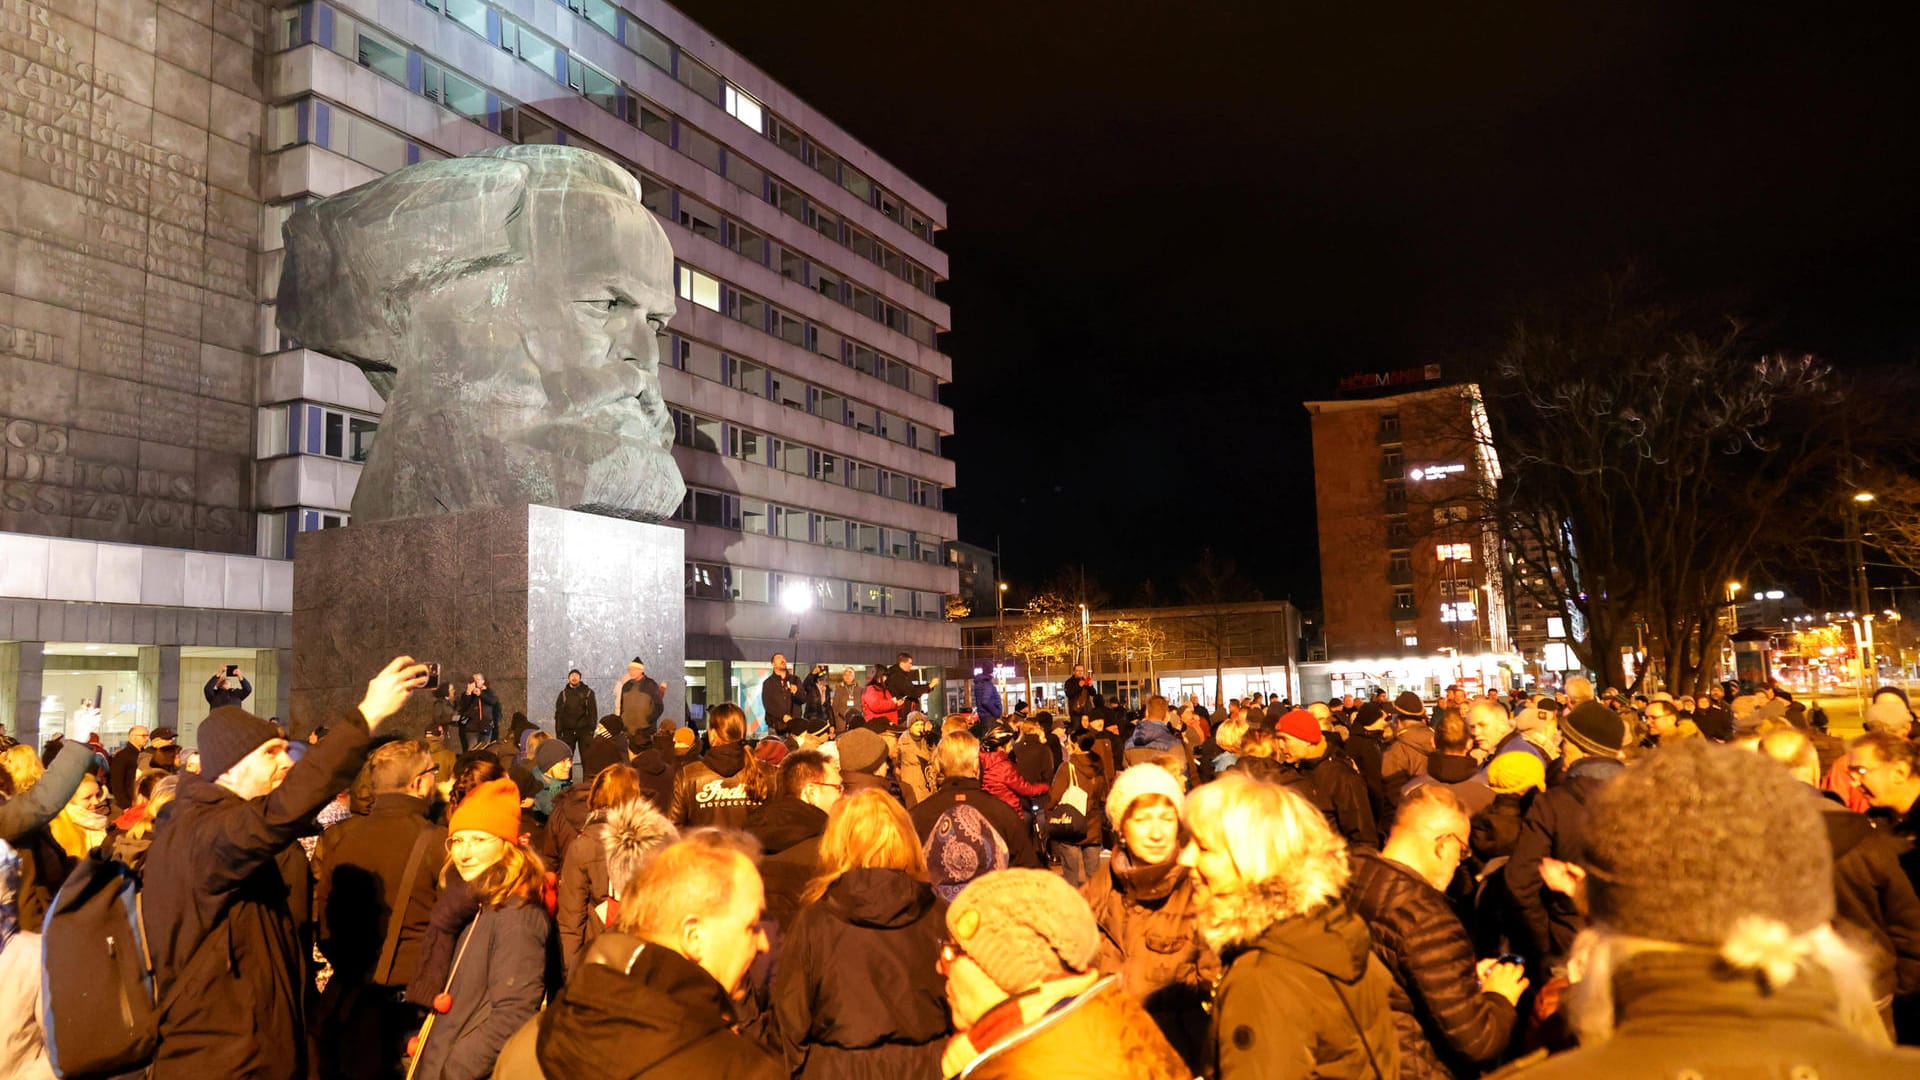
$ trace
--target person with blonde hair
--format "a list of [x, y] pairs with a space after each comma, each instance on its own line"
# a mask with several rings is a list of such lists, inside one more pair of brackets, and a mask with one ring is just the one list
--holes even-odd
[[1275, 1076], [1399, 1077], [1400, 1059], [1390, 1007], [1392, 977], [1373, 954], [1367, 929], [1341, 899], [1349, 877], [1348, 846], [1319, 810], [1293, 790], [1230, 773], [1188, 795], [1185, 814], [1191, 837], [1179, 857], [1198, 885], [1198, 925], [1204, 941], [1219, 953], [1227, 972], [1216, 986], [1208, 1074], [1222, 1080]]
[[[1031, 832], [1018, 813], [1002, 801], [985, 792], [981, 785], [980, 743], [967, 731], [957, 731], [944, 736], [935, 749], [933, 765], [940, 784], [932, 795], [916, 803], [909, 814], [922, 843], [931, 845], [937, 827], [948, 817], [966, 818], [960, 831], [976, 841], [974, 821], [982, 818], [999, 838], [1006, 852], [1008, 865], [1035, 868], [1042, 866]], [[968, 868], [976, 870], [984, 868], [985, 860], [975, 860]], [[970, 814], [948, 814], [965, 808]]]
[[435, 908], [417, 974], [407, 992], [408, 999], [433, 1010], [416, 1043], [412, 1080], [476, 1080], [489, 1076], [506, 1040], [539, 1010], [545, 994], [546, 953], [553, 926], [540, 899], [546, 870], [540, 860], [520, 839], [521, 797], [512, 779], [498, 779], [477, 787], [450, 816], [440, 899]]
[[946, 1009], [944, 979], [937, 973], [946, 905], [930, 888], [922, 846], [904, 809], [886, 793], [868, 789], [835, 802], [820, 847], [817, 871], [801, 895], [803, 907], [788, 927], [773, 986], [772, 1007], [789, 1068], [796, 1077], [880, 1076], [937, 1079], [942, 1045], [952, 1030]]

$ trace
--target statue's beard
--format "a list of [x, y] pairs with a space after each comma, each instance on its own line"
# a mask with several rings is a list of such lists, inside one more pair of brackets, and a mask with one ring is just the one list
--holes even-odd
[[571, 508], [583, 512], [643, 520], [661, 520], [669, 517], [680, 505], [685, 493], [684, 484], [671, 454], [623, 440], [611, 452], [597, 458], [589, 465], [578, 500]]

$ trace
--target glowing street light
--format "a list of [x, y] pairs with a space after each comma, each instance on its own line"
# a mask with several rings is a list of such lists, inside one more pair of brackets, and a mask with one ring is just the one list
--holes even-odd
[[1865, 491], [1855, 492], [1852, 497], [1855, 502], [1865, 504], [1875, 501], [1875, 494]]
[[790, 613], [797, 615], [806, 611], [812, 606], [812, 594], [803, 582], [791, 582], [784, 587], [781, 594], [781, 606]]

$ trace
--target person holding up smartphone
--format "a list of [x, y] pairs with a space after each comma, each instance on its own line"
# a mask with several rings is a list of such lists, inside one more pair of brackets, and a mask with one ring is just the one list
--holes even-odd
[[204, 688], [204, 696], [211, 710], [230, 705], [241, 705], [251, 694], [251, 684], [241, 673], [238, 665], [229, 664], [208, 680]]

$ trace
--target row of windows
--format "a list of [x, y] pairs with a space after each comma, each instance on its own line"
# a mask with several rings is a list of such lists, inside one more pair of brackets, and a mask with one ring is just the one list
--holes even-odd
[[779, 505], [761, 499], [690, 487], [681, 506], [672, 517], [676, 520], [714, 526], [805, 543], [901, 559], [940, 564], [943, 542], [937, 537], [804, 509]]
[[931, 426], [914, 422], [874, 406], [809, 383], [749, 359], [726, 353], [708, 344], [677, 336], [670, 337], [662, 351], [663, 362], [692, 374], [842, 425], [936, 455], [940, 453], [940, 434]]
[[299, 454], [322, 456], [357, 463], [365, 461], [378, 426], [377, 419], [321, 405], [297, 402], [263, 408], [259, 412], [259, 452], [262, 457]]
[[[763, 199], [786, 209], [764, 171], [623, 83], [480, 0], [417, 0], [586, 97], [599, 107]], [[580, 143], [541, 119], [324, 3], [308, 3], [284, 12], [275, 27], [279, 49], [313, 43], [332, 50], [515, 141]], [[616, 40], [764, 135], [769, 125], [761, 105], [692, 58], [680, 53], [644, 24], [603, 0], [570, 0], [573, 9]], [[930, 296], [936, 281], [931, 271], [849, 224], [842, 233], [838, 215], [815, 206], [816, 224], [804, 212], [795, 214], [819, 232]], [[931, 231], [924, 220], [851, 169], [853, 180], [843, 180], [836, 171], [829, 176], [900, 224], [916, 221], [931, 243]], [[802, 157], [823, 173], [819, 160]], [[839, 161], [829, 152], [823, 160]]]
[[763, 298], [689, 264], [676, 263], [676, 293], [681, 299], [723, 314], [753, 328], [867, 374], [928, 400], [938, 400], [937, 381], [929, 374], [823, 325], [813, 323], [774, 305]]
[[[823, 296], [928, 347], [937, 348], [937, 328], [930, 320], [914, 315], [838, 271], [821, 265], [682, 192], [674, 191], [671, 210], [649, 204], [650, 209], [699, 235], [769, 268]], [[830, 213], [819, 212], [810, 204], [789, 199], [785, 205], [798, 206], [797, 218], [817, 230], [842, 228]], [[775, 180], [769, 184], [784, 197], [792, 191]], [[651, 179], [642, 174], [644, 186]]]
[[390, 172], [421, 161], [442, 159], [445, 155], [354, 112], [315, 98], [303, 99], [271, 108], [268, 119], [268, 151], [276, 151], [303, 144], [320, 146], [381, 172]]
[[806, 577], [767, 570], [689, 561], [686, 565], [686, 594], [689, 598], [750, 603], [788, 603], [788, 589], [795, 585], [804, 592], [816, 610], [939, 620], [946, 616], [942, 594], [871, 583]]
[[834, 453], [814, 448], [725, 421], [675, 408], [670, 409], [675, 425], [675, 440], [679, 445], [720, 454], [797, 475], [935, 509], [941, 507], [942, 493], [938, 484]]
[[[933, 243], [933, 228], [927, 218], [780, 117], [766, 109], [762, 103], [697, 60], [678, 49], [636, 17], [608, 0], [565, 0], [569, 8], [615, 40], [811, 168], [927, 243]], [[438, 4], [448, 0], [417, 0], [438, 10]]]

